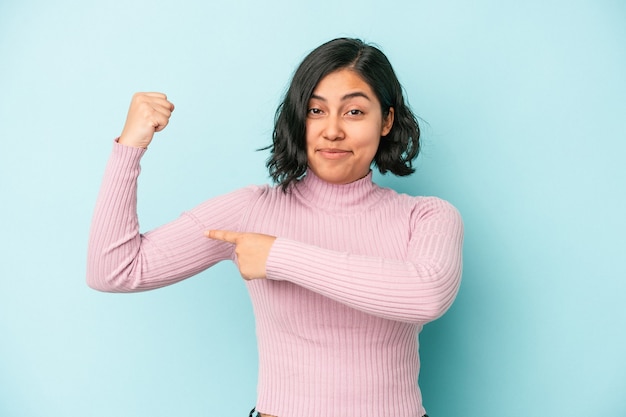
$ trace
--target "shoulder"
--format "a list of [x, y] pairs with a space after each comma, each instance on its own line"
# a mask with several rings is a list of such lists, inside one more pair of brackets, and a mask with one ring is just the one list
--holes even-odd
[[433, 196], [415, 196], [398, 192], [392, 188], [375, 185], [380, 191], [384, 200], [397, 204], [407, 205], [418, 211], [440, 210], [443, 211], [458, 212], [458, 210], [449, 202], [439, 197]]
[[460, 216], [459, 210], [449, 202], [441, 198], [433, 196], [419, 196], [417, 197], [411, 197], [415, 210], [423, 214], [435, 212], [442, 213], [447, 213], [454, 216]]
[[435, 218], [444, 219], [448, 219], [455, 222], [462, 222], [461, 214], [456, 207], [446, 200], [435, 196], [413, 196], [403, 193], [399, 193], [391, 188], [381, 187], [384, 193], [384, 200], [393, 205], [403, 209], [409, 211], [410, 215], [413, 220], [422, 220]]
[[461, 235], [463, 234], [463, 221], [460, 212], [449, 202], [438, 197], [429, 196], [425, 197], [412, 197], [413, 204], [411, 214], [411, 222], [415, 228], [417, 226], [422, 226], [432, 231], [454, 230]]

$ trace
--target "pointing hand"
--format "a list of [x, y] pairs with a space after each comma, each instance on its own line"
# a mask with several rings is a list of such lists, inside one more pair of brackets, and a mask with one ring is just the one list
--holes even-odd
[[204, 233], [209, 238], [231, 243], [235, 245], [235, 251], [237, 258], [237, 263], [241, 276], [247, 280], [266, 278], [266, 264], [269, 253], [276, 237], [268, 235], [255, 233], [245, 233], [221, 230], [211, 230]]

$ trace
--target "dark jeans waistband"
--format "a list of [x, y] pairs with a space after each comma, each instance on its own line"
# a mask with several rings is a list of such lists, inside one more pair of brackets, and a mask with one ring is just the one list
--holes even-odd
[[[250, 411], [249, 416], [250, 417], [257, 417], [261, 415], [257, 412], [255, 407]], [[426, 414], [421, 417], [430, 417]]]

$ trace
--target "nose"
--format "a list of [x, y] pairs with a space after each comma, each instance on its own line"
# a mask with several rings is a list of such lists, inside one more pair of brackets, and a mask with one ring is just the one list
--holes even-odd
[[324, 139], [332, 141], [341, 140], [345, 138], [345, 133], [343, 129], [340, 117], [336, 116], [330, 116], [326, 118], [326, 123], [324, 127], [323, 134]]

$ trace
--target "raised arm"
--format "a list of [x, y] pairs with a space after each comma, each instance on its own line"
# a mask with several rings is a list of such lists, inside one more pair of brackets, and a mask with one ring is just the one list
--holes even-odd
[[162, 93], [144, 93], [133, 96], [124, 130], [109, 159], [95, 209], [90, 232], [87, 265], [87, 283], [94, 289], [111, 292], [126, 292], [147, 290], [171, 284], [198, 273], [219, 261], [232, 257], [232, 249], [229, 245], [206, 239], [202, 232], [210, 227], [238, 229], [239, 221], [253, 193], [251, 188], [240, 190], [230, 194], [209, 200], [191, 211], [184, 213], [174, 221], [145, 234], [140, 233], [137, 211], [137, 181], [140, 171], [140, 161], [155, 132], [162, 130], [167, 124], [173, 107]]

